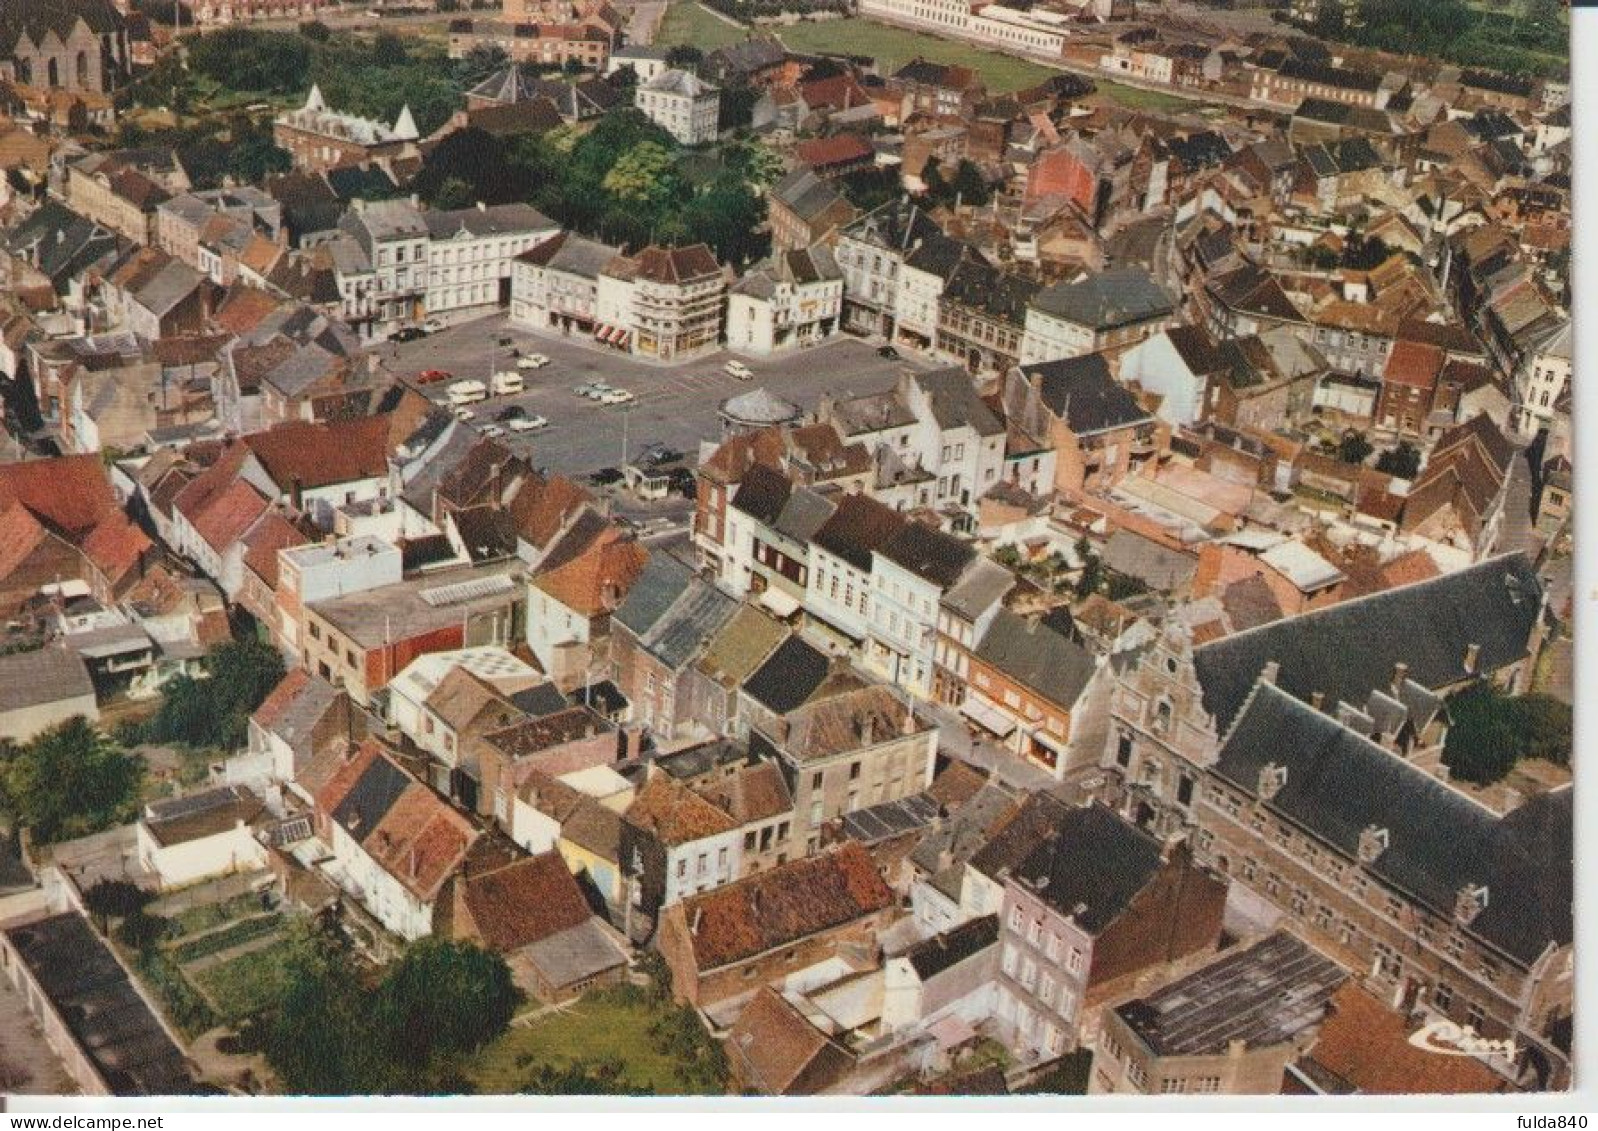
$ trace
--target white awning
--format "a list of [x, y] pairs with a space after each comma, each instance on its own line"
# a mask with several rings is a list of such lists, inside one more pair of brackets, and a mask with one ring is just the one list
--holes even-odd
[[759, 603], [781, 618], [786, 618], [794, 614], [800, 607], [800, 601], [783, 590], [769, 586], [760, 594]]
[[1010, 716], [974, 696], [968, 696], [960, 708], [961, 712], [983, 727], [1002, 739], [1011, 734], [1016, 728], [1017, 724]]

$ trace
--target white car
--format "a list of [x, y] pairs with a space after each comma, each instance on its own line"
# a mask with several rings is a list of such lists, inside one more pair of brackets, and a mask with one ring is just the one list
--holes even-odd
[[437, 333], [445, 329], [446, 325], [441, 319], [435, 318], [428, 318], [423, 324], [423, 330], [429, 334]]
[[749, 367], [740, 361], [733, 360], [726, 363], [723, 371], [728, 375], [740, 381], [747, 381], [752, 379], [753, 373]]
[[491, 424], [482, 428], [481, 432], [484, 437], [491, 438], [497, 438], [505, 435], [505, 429], [497, 424]]
[[476, 414], [473, 410], [465, 407], [460, 407], [455, 410], [455, 415], [458, 420], [465, 422], [474, 419]]
[[521, 433], [541, 429], [547, 427], [549, 423], [547, 419], [540, 415], [516, 418], [509, 422], [508, 427], [513, 432]]
[[537, 353], [520, 357], [517, 362], [517, 368], [523, 370], [534, 370], [539, 369], [550, 364], [550, 360], [547, 356]]
[[621, 389], [610, 389], [600, 395], [597, 399], [601, 405], [612, 405], [629, 403], [636, 400], [635, 395], [628, 391]]

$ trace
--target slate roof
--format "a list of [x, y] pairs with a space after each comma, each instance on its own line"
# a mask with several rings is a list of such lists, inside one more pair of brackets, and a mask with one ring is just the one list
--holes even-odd
[[973, 547], [964, 541], [917, 522], [908, 522], [886, 540], [877, 551], [885, 558], [918, 577], [942, 589], [948, 589], [956, 583], [966, 568], [977, 555]]
[[742, 691], [762, 706], [777, 714], [786, 714], [808, 701], [826, 679], [831, 667], [829, 658], [797, 635], [792, 635], [782, 642], [749, 677], [743, 684]]
[[840, 825], [844, 838], [870, 846], [925, 828], [938, 818], [940, 810], [938, 803], [926, 794], [921, 793], [851, 811], [840, 817]]
[[1549, 945], [1567, 945], [1572, 939], [1573, 871], [1573, 792], [1569, 787], [1533, 798], [1501, 817], [1426, 772], [1275, 686], [1261, 682], [1256, 687], [1219, 752], [1213, 771], [1250, 796], [1257, 794], [1263, 769], [1268, 765], [1285, 769], [1285, 781], [1264, 804], [1349, 858], [1357, 859], [1362, 831], [1370, 827], [1387, 830], [1388, 846], [1367, 868], [1377, 877], [1432, 909], [1446, 921], [1454, 919], [1457, 895], [1469, 884], [1488, 888], [1487, 905], [1463, 930], [1526, 965], [1536, 960]]
[[1117, 1016], [1158, 1056], [1194, 1056], [1225, 1055], [1234, 1040], [1249, 1050], [1287, 1044], [1324, 1019], [1330, 999], [1349, 976], [1335, 963], [1287, 932], [1277, 931], [1252, 946], [1236, 948], [1215, 961], [1149, 994], [1116, 1007]]
[[706, 893], [692, 896], [676, 905], [686, 926], [696, 966], [701, 972], [719, 968], [848, 924], [892, 906], [895, 899], [865, 848], [852, 842], [830, 851], [783, 864]]
[[1087, 354], [1077, 357], [1039, 363], [1023, 367], [1023, 373], [1038, 386], [1044, 404], [1079, 436], [1136, 425], [1152, 420], [1151, 414], [1141, 407], [1128, 389], [1114, 378], [1101, 354]]
[[1048, 701], [1070, 709], [1075, 705], [1098, 668], [1094, 655], [1075, 641], [1040, 620], [1025, 618], [1002, 608], [995, 616], [976, 649], [976, 658], [1043, 696]]
[[1150, 834], [1131, 824], [1101, 803], [1070, 809], [1056, 825], [1058, 836], [1038, 844], [1014, 866], [1010, 878], [1063, 916], [1071, 917], [1082, 930], [1095, 937], [1114, 922], [1156, 875], [1162, 863], [1162, 844]]
[[1275, 686], [1306, 701], [1319, 690], [1328, 702], [1362, 706], [1373, 690], [1389, 688], [1397, 662], [1408, 664], [1408, 679], [1435, 691], [1471, 678], [1464, 665], [1468, 645], [1480, 645], [1479, 670], [1489, 673], [1525, 657], [1531, 631], [1541, 615], [1542, 589], [1534, 570], [1522, 554], [1501, 556], [1447, 575], [1341, 603], [1226, 637], [1195, 649], [1194, 660], [1205, 710], [1214, 716], [1222, 734], [1230, 726], [1268, 661], [1279, 665]]
[[634, 632], [642, 647], [668, 668], [677, 671], [699, 654], [705, 643], [737, 612], [740, 603], [694, 575], [691, 569], [664, 553], [653, 554], [614, 617]]
[[846, 496], [838, 501], [837, 509], [816, 531], [813, 542], [861, 571], [870, 571], [872, 551], [881, 547], [907, 523], [900, 513], [864, 494]]
[[934, 419], [940, 428], [945, 430], [968, 426], [982, 437], [1004, 434], [1005, 426], [979, 394], [969, 373], [961, 367], [946, 367], [915, 374], [913, 379], [928, 398]]
[[80, 913], [67, 912], [4, 928], [6, 938], [95, 1070], [115, 1095], [164, 1096], [204, 1092], [192, 1075], [183, 1055], [113, 954]]
[[84, 662], [77, 652], [58, 646], [48, 646], [37, 651], [0, 656], [0, 712], [9, 712], [58, 703], [65, 700], [94, 695], [94, 686]]
[[993, 946], [997, 943], [999, 931], [998, 915], [991, 914], [976, 918], [915, 944], [904, 955], [919, 979], [924, 982]]
[[686, 589], [693, 579], [693, 569], [669, 553], [657, 553], [650, 556], [623, 602], [616, 611], [614, 619], [640, 637], [649, 631], [666, 613], [675, 599]]
[[780, 202], [806, 223], [812, 222], [844, 199], [830, 182], [807, 167], [801, 167], [787, 174], [768, 190], [771, 197]]
[[1110, 269], [1075, 283], [1053, 285], [1038, 292], [1032, 299], [1033, 308], [1060, 319], [1099, 330], [1104, 330], [1168, 315], [1175, 309], [1172, 300], [1144, 269], [1133, 267]]
[[746, 472], [731, 501], [732, 506], [767, 526], [773, 525], [792, 493], [793, 484], [781, 471], [756, 463]]

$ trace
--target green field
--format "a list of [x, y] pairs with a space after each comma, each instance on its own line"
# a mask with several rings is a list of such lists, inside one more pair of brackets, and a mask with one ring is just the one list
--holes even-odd
[[888, 75], [918, 56], [934, 62], [967, 66], [979, 73], [991, 92], [1006, 92], [1033, 86], [1059, 72], [1039, 64], [922, 33], [856, 19], [843, 19], [800, 23], [779, 31], [783, 43], [793, 51], [862, 54], [876, 58], [880, 74]]
[[1196, 100], [1180, 97], [1172, 94], [1124, 85], [1116, 82], [1095, 78], [1094, 82], [1098, 93], [1126, 108], [1157, 113], [1194, 109]]
[[658, 1007], [622, 1000], [615, 992], [592, 994], [524, 1026], [514, 1026], [480, 1053], [468, 1074], [485, 1094], [509, 1094], [524, 1090], [531, 1069], [536, 1064], [569, 1065], [579, 1062], [595, 1063], [618, 1062], [623, 1069], [621, 1078], [628, 1090], [663, 1095], [701, 1094], [686, 1077], [681, 1061], [653, 1046], [648, 1028], [662, 1014]]
[[748, 30], [733, 26], [708, 9], [690, 0], [679, 0], [669, 7], [655, 38], [655, 45], [666, 47], [682, 45], [692, 46], [707, 51], [748, 39], [750, 34]]
[[227, 1022], [236, 1024], [277, 1002], [283, 988], [284, 964], [292, 949], [291, 943], [286, 937], [263, 949], [249, 952], [224, 963], [187, 975], [196, 982]]

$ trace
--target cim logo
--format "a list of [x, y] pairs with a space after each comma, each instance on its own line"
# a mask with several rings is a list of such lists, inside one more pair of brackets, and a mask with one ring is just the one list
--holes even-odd
[[1513, 1062], [1517, 1053], [1516, 1042], [1511, 1038], [1497, 1040], [1481, 1037], [1473, 1028], [1445, 1020], [1435, 1020], [1410, 1035], [1407, 1043], [1420, 1049], [1441, 1055], [1478, 1057], [1496, 1055]]

